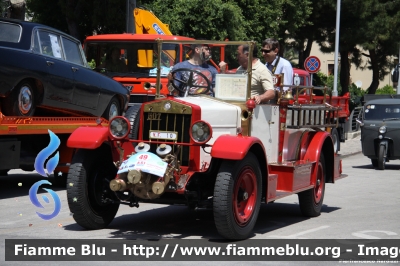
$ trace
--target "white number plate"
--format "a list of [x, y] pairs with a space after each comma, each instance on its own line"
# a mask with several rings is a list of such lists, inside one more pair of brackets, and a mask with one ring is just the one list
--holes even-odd
[[158, 131], [150, 131], [150, 135], [149, 138], [152, 139], [164, 139], [173, 140], [177, 140], [177, 132], [170, 132], [166, 131], [162, 132]]

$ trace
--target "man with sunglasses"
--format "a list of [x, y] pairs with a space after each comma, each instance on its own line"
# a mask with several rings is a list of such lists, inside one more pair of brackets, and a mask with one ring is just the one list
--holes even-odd
[[[175, 65], [172, 69], [171, 73], [175, 71], [173, 78], [170, 73], [169, 78], [176, 86], [180, 88], [180, 92], [175, 93], [183, 96], [182, 91], [186, 90], [187, 83], [191, 76], [192, 76], [192, 80], [188, 82], [191, 84], [195, 86], [189, 88], [189, 94], [200, 94], [205, 92], [210, 83], [212, 88], [205, 94], [208, 94], [214, 96], [213, 88], [215, 87], [215, 78], [217, 73], [217, 69], [211, 65], [207, 63], [211, 58], [211, 53], [209, 45], [199, 44], [191, 44], [191, 50], [190, 59], [179, 63]], [[179, 71], [179, 69], [191, 69], [195, 72], [185, 71], [186, 70]], [[199, 72], [203, 75], [197, 74]], [[204, 79], [206, 77], [208, 81]]]
[[[287, 60], [279, 56], [279, 51], [280, 47], [279, 43], [276, 39], [270, 38], [266, 38], [262, 43], [262, 53], [268, 69], [274, 74], [284, 74], [284, 78], [283, 83], [285, 85], [293, 85], [293, 69], [291, 63]], [[283, 87], [285, 91], [289, 89], [289, 87]]]

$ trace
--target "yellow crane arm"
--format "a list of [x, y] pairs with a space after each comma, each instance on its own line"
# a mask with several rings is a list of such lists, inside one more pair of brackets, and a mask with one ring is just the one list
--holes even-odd
[[155, 34], [168, 35], [172, 35], [172, 34], [169, 29], [169, 25], [162, 22], [150, 11], [145, 9], [138, 8], [134, 8], [134, 15], [136, 31], [137, 34]]

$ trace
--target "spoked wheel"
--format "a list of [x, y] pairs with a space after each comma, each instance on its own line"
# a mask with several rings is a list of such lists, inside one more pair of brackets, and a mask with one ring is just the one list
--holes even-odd
[[119, 207], [119, 202], [115, 195], [110, 189], [109, 182], [116, 177], [117, 169], [112, 161], [111, 152], [106, 146], [94, 150], [78, 150], [73, 159], [73, 162], [70, 168], [67, 179], [67, 194], [69, 207], [75, 221], [81, 226], [87, 229], [99, 229], [104, 228], [114, 219]]
[[378, 160], [378, 168], [379, 170], [383, 170], [385, 169], [386, 157], [386, 147], [384, 145], [380, 145], [379, 147]]
[[35, 98], [34, 87], [31, 82], [27, 81], [23, 81], [17, 85], [11, 93], [9, 97], [3, 99], [2, 104], [2, 111], [5, 115], [14, 116], [31, 116], [34, 114], [36, 106], [35, 105]]
[[223, 161], [220, 168], [216, 181], [214, 189], [213, 206], [214, 219], [218, 232], [224, 237], [230, 239], [244, 239], [248, 237], [252, 231], [256, 222], [259, 212], [261, 201], [262, 188], [261, 173], [258, 161], [256, 157], [253, 153], [249, 152], [243, 160], [239, 161]]
[[311, 217], [315, 217], [320, 215], [323, 202], [324, 195], [325, 189], [325, 162], [323, 154], [321, 153], [319, 161], [317, 167], [317, 174], [315, 188], [298, 193], [299, 203], [301, 211], [304, 216]]

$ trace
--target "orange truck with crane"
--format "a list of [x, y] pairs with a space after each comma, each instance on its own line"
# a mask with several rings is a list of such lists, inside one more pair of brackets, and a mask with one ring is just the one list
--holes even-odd
[[[130, 100], [130, 105], [138, 104], [155, 99], [156, 70], [157, 60], [161, 60], [161, 94], [168, 95], [167, 85], [168, 81], [167, 76], [174, 64], [186, 60], [190, 54], [191, 50], [189, 46], [177, 43], [164, 43], [161, 51], [163, 56], [159, 57], [154, 53], [157, 49], [157, 39], [183, 41], [195, 40], [192, 38], [172, 35], [167, 24], [162, 23], [152, 12], [143, 8], [135, 8], [133, 12], [136, 32], [135, 34], [128, 33], [118, 34], [103, 34], [90, 36], [86, 38], [83, 44], [86, 57], [88, 62], [94, 62], [96, 70], [108, 76], [121, 83], [131, 91]], [[101, 67], [109, 54], [115, 48], [120, 49], [120, 59], [124, 61], [127, 66], [127, 71], [117, 71]], [[214, 55], [220, 61], [224, 60], [225, 53], [223, 45], [215, 46]], [[213, 59], [208, 62], [218, 69], [220, 69]]]

